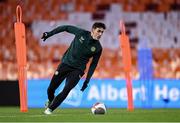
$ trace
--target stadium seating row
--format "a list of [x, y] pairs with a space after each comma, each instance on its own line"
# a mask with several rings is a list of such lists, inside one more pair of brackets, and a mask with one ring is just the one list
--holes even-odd
[[[152, 3], [152, 0], [139, 0], [135, 2], [128, 2], [125, 0], [97, 0], [90, 3], [89, 0], [74, 0], [74, 2], [69, 0], [52, 0], [45, 2], [42, 0], [27, 0], [23, 5], [23, 19], [26, 25], [26, 29], [28, 61], [28, 79], [37, 78], [47, 78], [52, 76], [54, 70], [67, 47], [67, 45], [50, 46], [50, 45], [43, 46], [39, 41], [40, 31], [34, 31], [33, 26], [38, 21], [42, 22], [46, 21], [51, 24], [46, 26], [51, 28], [55, 20], [65, 20], [61, 22], [70, 22], [89, 29], [93, 21], [99, 17], [102, 20], [106, 23], [108, 28], [102, 40], [103, 47], [105, 49], [99, 65], [94, 75], [97, 78], [124, 78], [123, 67], [121, 60], [121, 53], [119, 49], [119, 45], [118, 38], [119, 30], [117, 26], [122, 18], [126, 21], [127, 31], [131, 39], [132, 57], [133, 62], [132, 75], [134, 79], [138, 79], [139, 75], [137, 63], [137, 52], [138, 48], [148, 47], [153, 49], [153, 56], [154, 78], [180, 78], [180, 52], [179, 48], [180, 44], [180, 38], [178, 34], [180, 31], [180, 25], [178, 12], [173, 11], [169, 11], [170, 6], [167, 11], [167, 13], [162, 13], [146, 12], [144, 7], [137, 9], [144, 12], [135, 12], [134, 7], [132, 10], [132, 5], [135, 6], [139, 3], [146, 5]], [[16, 55], [13, 26], [13, 22], [15, 22], [15, 9], [18, 1], [7, 0], [4, 2], [0, 2], [1, 11], [0, 18], [0, 31], [1, 29], [0, 38], [1, 45], [0, 52], [0, 79], [16, 79], [17, 77]], [[174, 0], [162, 0], [158, 2], [169, 6], [177, 2]], [[100, 14], [95, 16], [94, 13], [100, 13]], [[36, 30], [40, 27], [36, 25]], [[131, 9], [130, 9], [126, 6], [131, 6]], [[60, 9], [58, 5], [62, 5]], [[47, 55], [43, 55], [45, 51]], [[75, 10], [77, 12], [71, 12]], [[110, 4], [110, 6], [106, 6]]]

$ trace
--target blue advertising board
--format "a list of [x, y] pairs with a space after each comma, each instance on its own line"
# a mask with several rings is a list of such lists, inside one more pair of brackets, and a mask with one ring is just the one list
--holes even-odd
[[[94, 103], [99, 102], [103, 102], [109, 108], [126, 108], [127, 106], [127, 97], [126, 84], [125, 80], [103, 79], [92, 79], [87, 89], [83, 92], [80, 91], [82, 84], [84, 80], [80, 80], [79, 84], [71, 91], [65, 101], [64, 101], [60, 107], [63, 108], [87, 108], [91, 107]], [[142, 80], [135, 80], [132, 82], [133, 88], [133, 95], [134, 107], [137, 108], [147, 108], [145, 107], [152, 108], [180, 108], [180, 80], [149, 80], [147, 81], [151, 81], [152, 85], [151, 90], [147, 86], [147, 84], [143, 84]], [[44, 103], [46, 102], [47, 98], [47, 88], [49, 84], [50, 80], [48, 79], [39, 79], [37, 80], [28, 80], [28, 106], [36, 108], [37, 107], [44, 107]], [[58, 94], [59, 93], [64, 85], [62, 85], [57, 89], [56, 94]], [[151, 91], [151, 93], [146, 92]], [[148, 95], [151, 94], [151, 96]], [[150, 98], [152, 99], [147, 99]]]

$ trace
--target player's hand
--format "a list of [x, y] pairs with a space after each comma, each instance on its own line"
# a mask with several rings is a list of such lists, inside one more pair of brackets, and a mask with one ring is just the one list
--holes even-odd
[[89, 81], [86, 80], [83, 84], [82, 88], [81, 89], [82, 93], [88, 86]]
[[42, 40], [43, 38], [43, 42], [44, 41], [49, 37], [48, 32], [44, 32], [41, 38]]

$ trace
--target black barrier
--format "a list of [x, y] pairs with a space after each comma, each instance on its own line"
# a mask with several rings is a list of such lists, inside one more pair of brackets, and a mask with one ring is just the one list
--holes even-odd
[[20, 102], [18, 101], [20, 100], [19, 93], [18, 81], [12, 81], [6, 80], [8, 81], [0, 81], [0, 106], [19, 106]]

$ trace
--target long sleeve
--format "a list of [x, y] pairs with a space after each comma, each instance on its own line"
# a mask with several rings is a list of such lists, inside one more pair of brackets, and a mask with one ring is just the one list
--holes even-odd
[[101, 49], [99, 52], [94, 55], [92, 61], [90, 65], [86, 79], [88, 82], [90, 80], [95, 70], [101, 55], [102, 51]]
[[80, 33], [80, 32], [84, 30], [77, 27], [70, 25], [62, 25], [64, 26], [59, 26], [51, 31], [49, 32], [48, 33], [49, 36], [55, 35], [55, 34], [66, 31], [66, 32], [76, 35]]

